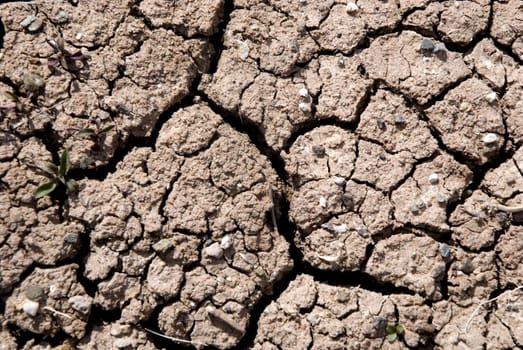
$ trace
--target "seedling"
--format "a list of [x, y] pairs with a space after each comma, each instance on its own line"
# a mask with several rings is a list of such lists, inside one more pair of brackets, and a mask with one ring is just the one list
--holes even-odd
[[8, 107], [1, 107], [0, 110], [0, 114], [3, 118], [4, 117], [11, 113], [15, 113], [17, 116], [22, 114], [23, 112], [26, 101], [26, 99], [20, 96], [19, 96], [15, 93], [6, 90], [5, 95], [9, 100], [13, 102], [13, 105]]
[[55, 53], [47, 59], [47, 66], [52, 72], [56, 71], [56, 67], [59, 66], [68, 71], [77, 71], [78, 67], [76, 66], [76, 62], [81, 62], [85, 67], [87, 63], [87, 57], [79, 50], [74, 53], [72, 53], [65, 48], [64, 43], [64, 39], [60, 37], [55, 40], [47, 40], [48, 44], [54, 49]]
[[66, 186], [68, 192], [78, 192], [78, 184], [72, 179], [68, 179], [67, 175], [70, 169], [70, 160], [69, 153], [66, 148], [62, 153], [59, 166], [56, 165], [50, 162], [43, 162], [41, 169], [43, 170], [48, 174], [51, 179], [52, 180], [48, 182], [39, 186], [35, 192], [35, 198], [37, 199], [45, 196], [50, 194], [57, 188], [60, 183]]
[[110, 125], [102, 128], [100, 119], [95, 119], [94, 124], [95, 122], [95, 128], [85, 128], [78, 131], [77, 135], [81, 137], [89, 138], [94, 142], [96, 149], [102, 149], [105, 139], [108, 133], [116, 127], [114, 125]]
[[400, 335], [404, 333], [404, 327], [401, 325], [392, 325], [390, 324], [386, 326], [385, 330], [387, 334], [386, 339], [391, 343], [395, 341], [398, 337]]

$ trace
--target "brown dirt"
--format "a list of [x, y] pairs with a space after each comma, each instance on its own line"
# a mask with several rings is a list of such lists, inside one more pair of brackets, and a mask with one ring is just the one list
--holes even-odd
[[[168, 349], [182, 347], [202, 349], [509, 349], [523, 346], [523, 254], [523, 3], [518, 0], [489, 1], [377, 0], [337, 1], [228, 0], [136, 1], [40, 0], [0, 4], [0, 105], [0, 350]], [[50, 196], [35, 199], [35, 190], [50, 179], [42, 169], [45, 162], [58, 163], [65, 149], [72, 156], [69, 177], [77, 181], [80, 190], [68, 192], [62, 183]], [[63, 63], [51, 66], [59, 54], [48, 41], [64, 39]], [[85, 138], [78, 133], [85, 127], [94, 130]], [[18, 95], [18, 104], [5, 93]], [[396, 325], [404, 330], [393, 336]]]

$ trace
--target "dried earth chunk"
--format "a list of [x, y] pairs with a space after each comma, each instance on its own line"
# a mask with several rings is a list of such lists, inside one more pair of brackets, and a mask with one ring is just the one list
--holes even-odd
[[400, 35], [394, 34], [381, 36], [372, 42], [369, 48], [362, 52], [362, 58], [363, 66], [371, 77], [375, 79], [384, 79], [387, 84], [410, 96], [418, 103], [425, 104], [450, 86], [465, 79], [470, 73], [460, 54], [448, 50], [444, 60], [435, 55], [425, 55], [420, 50], [420, 44], [423, 38], [418, 34], [411, 31], [403, 31]]
[[495, 158], [503, 143], [503, 136], [505, 132], [501, 108], [495, 103], [490, 102], [490, 94], [494, 93], [484, 82], [474, 78], [462, 83], [457, 87], [448, 92], [443, 100], [438, 102], [427, 110], [427, 115], [431, 123], [438, 131], [445, 145], [454, 151], [458, 152], [475, 164], [483, 164]]
[[523, 5], [519, 0], [508, 0], [500, 2], [495, 2], [493, 5], [493, 19], [491, 29], [491, 34], [493, 38], [502, 44], [510, 47], [517, 56], [523, 60]]
[[411, 28], [419, 29], [433, 35], [438, 35], [446, 41], [460, 45], [467, 45], [475, 38], [486, 31], [489, 18], [490, 8], [489, 0], [475, 0], [473, 1], [450, 1], [432, 2], [427, 6], [417, 10], [412, 13], [404, 20], [404, 24]]
[[338, 287], [314, 281], [311, 276], [298, 275], [277, 300], [272, 302], [263, 312], [258, 323], [258, 329], [253, 349], [275, 349], [279, 348], [292, 349], [351, 348], [356, 344], [368, 349], [380, 349], [386, 334], [385, 329], [387, 325], [403, 324], [406, 330], [404, 338], [409, 346], [417, 347], [427, 342], [427, 334], [423, 332], [428, 328], [431, 310], [423, 304], [422, 298], [403, 294], [387, 296], [355, 287]]
[[520, 254], [523, 248], [523, 228], [516, 226], [511, 226], [500, 238], [498, 243], [496, 246], [500, 276], [500, 282], [503, 287], [509, 284], [516, 285], [523, 285], [523, 255]]
[[75, 338], [80, 339], [85, 335], [86, 327], [90, 312], [92, 302], [92, 298], [87, 295], [84, 289], [76, 280], [76, 271], [78, 266], [74, 264], [56, 268], [36, 268], [13, 292], [11, 296], [7, 299], [5, 316], [8, 323], [14, 324], [23, 329], [40, 334], [53, 334], [61, 330]]
[[418, 165], [413, 175], [409, 178], [397, 189], [392, 193], [391, 198], [395, 208], [395, 217], [401, 223], [423, 227], [442, 232], [450, 230], [447, 221], [447, 206], [461, 198], [462, 193], [471, 180], [473, 174], [467, 167], [457, 162], [447, 154], [441, 154], [429, 162]]
[[[167, 335], [173, 335], [222, 348], [234, 346], [246, 331], [249, 313], [265, 292], [291, 268], [287, 243], [280, 235], [275, 235], [267, 221], [273, 204], [267, 194], [269, 188], [277, 186], [276, 176], [269, 163], [249, 142], [247, 137], [239, 134], [226, 124], [206, 105], [201, 104], [187, 107], [176, 112], [162, 128], [158, 137], [155, 150], [148, 148], [135, 148], [102, 183], [94, 180], [86, 181], [71, 209], [71, 215], [92, 224], [91, 247], [85, 274], [89, 279], [103, 279], [99, 284], [94, 302], [105, 310], [123, 309], [120, 322], [132, 324], [147, 319], [154, 309], [160, 307], [162, 298], [173, 299], [172, 304], [182, 303], [190, 307], [187, 317], [194, 321], [192, 328], [185, 328], [170, 324], [171, 317], [165, 312], [160, 312], [160, 323]], [[107, 266], [101, 269], [96, 261], [107, 262]], [[201, 266], [185, 272], [192, 265], [197, 263]], [[112, 215], [102, 214], [110, 211]]]
[[378, 281], [391, 283], [397, 286], [405, 287], [418, 293], [427, 298], [435, 300], [441, 299], [441, 282], [445, 276], [445, 261], [439, 252], [439, 243], [428, 237], [418, 237], [412, 234], [406, 233], [402, 234], [396, 234], [384, 240], [379, 241], [376, 245], [365, 268], [365, 272], [376, 278]]
[[224, 0], [202, 1], [190, 1], [188, 0], [178, 1], [174, 7], [172, 2], [167, 0], [146, 0], [139, 3], [139, 9], [148, 21], [155, 27], [173, 27], [184, 35], [191, 37], [198, 35], [210, 36], [218, 30], [218, 25], [222, 16]]
[[507, 215], [502, 213], [489, 213], [488, 208], [491, 199], [483, 192], [477, 190], [462, 204], [458, 205], [456, 209], [450, 216], [450, 223], [452, 227], [453, 237], [459, 242], [461, 246], [471, 250], [476, 251], [490, 247], [495, 243], [496, 238], [501, 232], [507, 222]]

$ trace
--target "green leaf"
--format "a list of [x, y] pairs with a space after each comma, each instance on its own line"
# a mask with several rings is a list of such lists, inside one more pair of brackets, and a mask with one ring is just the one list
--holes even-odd
[[61, 52], [65, 51], [64, 50], [64, 41], [63, 37], [58, 37], [56, 40], [56, 45]]
[[67, 60], [65, 56], [64, 56], [60, 58], [60, 64], [62, 67], [63, 68], [67, 70], [69, 67], [68, 61]]
[[98, 133], [101, 134], [107, 133], [113, 129], [114, 129], [114, 125], [110, 125], [110, 126], [104, 128], [99, 131]]
[[59, 173], [59, 177], [65, 177], [69, 171], [70, 167], [70, 158], [69, 153], [67, 149], [64, 149], [61, 156], [60, 163]]
[[39, 168], [51, 175], [56, 176], [58, 175], [58, 167], [53, 163], [48, 161], [44, 161], [40, 164]]
[[78, 130], [78, 135], [82, 137], [88, 137], [92, 136], [96, 134], [96, 131], [94, 129], [90, 128], [86, 128], [79, 131]]
[[391, 324], [387, 325], [385, 329], [386, 333], [390, 335], [391, 334], [395, 334], [396, 332], [396, 327], [393, 325], [389, 325]]
[[56, 181], [52, 181], [42, 185], [37, 188], [34, 195], [36, 199], [38, 199], [47, 195], [48, 195], [56, 189], [57, 185]]
[[403, 326], [402, 325], [398, 325], [395, 327], [396, 333], [397, 334], [403, 334], [404, 332], [405, 331]]
[[78, 183], [74, 180], [73, 179], [69, 179], [66, 183], [67, 188], [68, 192], [73, 193], [74, 193], [78, 192], [79, 188], [79, 187]]
[[397, 339], [397, 334], [395, 333], [391, 333], [393, 334], [388, 334], [386, 338], [388, 341], [392, 343], [393, 342]]

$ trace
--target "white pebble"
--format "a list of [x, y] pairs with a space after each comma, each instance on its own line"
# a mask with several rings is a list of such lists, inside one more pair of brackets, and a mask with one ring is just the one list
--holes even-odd
[[75, 37], [77, 39], [75, 40], [80, 40], [82, 38], [83, 34], [84, 33], [78, 32], [80, 33], [77, 33]]
[[238, 46], [239, 54], [240, 59], [245, 60], [248, 58], [250, 50], [248, 46], [245, 42], [238, 40], [236, 42]]
[[324, 197], [320, 197], [319, 201], [319, 205], [324, 208], [328, 207], [327, 206], [327, 201]]
[[498, 96], [496, 92], [493, 91], [485, 95], [485, 99], [490, 103], [493, 103], [497, 101], [498, 100]]
[[84, 314], [89, 314], [89, 313], [91, 309], [91, 302], [90, 298], [78, 295], [77, 296], [69, 297], [68, 302], [74, 310], [78, 311]]
[[492, 133], [488, 133], [483, 136], [482, 140], [484, 144], [489, 145], [494, 143], [497, 142], [498, 138], [498, 137], [496, 134]]
[[439, 179], [438, 175], [437, 173], [433, 173], [431, 174], [430, 174], [428, 179], [430, 184], [434, 185], [438, 183]]
[[32, 317], [34, 317], [37, 315], [39, 308], [39, 303], [31, 300], [27, 300], [23, 303], [22, 308], [22, 310], [28, 315]]
[[306, 103], [302, 102], [300, 103], [299, 103], [298, 107], [300, 110], [301, 111], [305, 113], [310, 113], [311, 111], [311, 107], [310, 103]]
[[25, 28], [26, 28], [32, 23], [36, 20], [36, 17], [29, 15], [24, 20], [20, 22], [20, 25]]
[[359, 8], [357, 4], [353, 2], [349, 1], [346, 6], [346, 11], [349, 13], [353, 13], [357, 11], [358, 11]]
[[334, 231], [339, 234], [342, 234], [347, 232], [348, 228], [346, 224], [343, 224], [339, 225], [333, 226]]
[[115, 347], [119, 349], [128, 348], [126, 347], [130, 347], [135, 344], [134, 343], [132, 339], [128, 337], [124, 337], [126, 338], [121, 338], [114, 340], [113, 345]]
[[345, 185], [346, 181], [343, 177], [336, 177], [334, 180], [337, 185], [341, 186]]
[[207, 247], [206, 249], [205, 247], [205, 253], [209, 256], [217, 259], [222, 257], [223, 255], [223, 251], [219, 244], [216, 242]]
[[304, 97], [304, 98], [309, 96], [309, 92], [308, 92], [307, 88], [301, 88], [299, 91], [300, 96]]
[[221, 240], [220, 247], [225, 250], [229, 249], [232, 245], [232, 238], [231, 240], [230, 236], [224, 236]]

